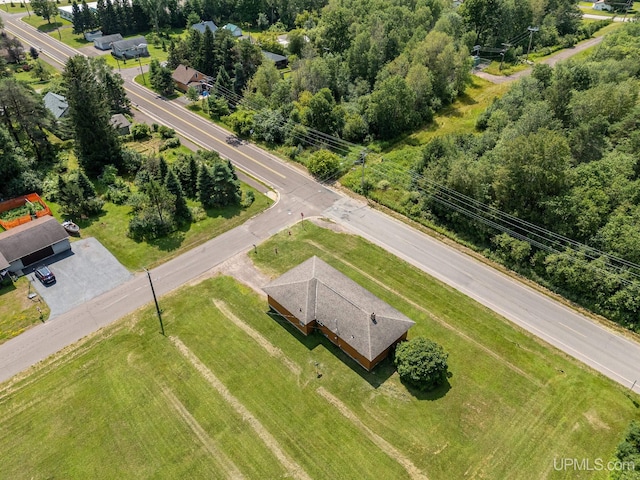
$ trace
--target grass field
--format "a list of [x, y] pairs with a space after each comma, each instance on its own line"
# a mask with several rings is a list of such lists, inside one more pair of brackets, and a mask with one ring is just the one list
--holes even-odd
[[37, 296], [33, 299], [28, 298], [29, 293], [33, 292], [27, 277], [21, 277], [17, 281], [10, 285], [0, 286], [0, 344], [18, 335], [32, 326], [40, 323], [49, 316], [50, 308]]
[[[265, 272], [280, 273], [315, 253], [418, 322], [409, 336], [426, 335], [442, 344], [449, 353], [451, 376], [449, 385], [429, 395], [408, 391], [386, 360], [373, 373], [367, 373], [320, 336], [303, 337], [267, 313], [266, 299], [228, 277], [217, 277], [160, 299], [168, 337], [162, 337], [151, 306], [126, 318], [45, 363], [24, 378], [0, 386], [0, 448], [3, 452], [3, 476], [10, 478], [56, 477], [61, 478], [298, 478], [339, 479], [575, 478], [575, 472], [557, 472], [553, 467], [554, 457], [610, 459], [630, 418], [640, 418], [637, 397], [630, 397], [623, 389], [512, 327], [493, 313], [358, 238], [336, 234], [308, 223], [292, 228], [293, 235], [278, 235], [250, 255]], [[607, 478], [603, 472], [582, 472], [581, 478]]]
[[[251, 206], [245, 209], [239, 206], [220, 209], [208, 209], [206, 219], [190, 224], [163, 238], [146, 242], [137, 242], [127, 236], [131, 207], [107, 202], [101, 215], [87, 219], [73, 219], [81, 228], [81, 237], [95, 237], [128, 269], [133, 271], [156, 266], [225, 232], [240, 225], [272, 204], [270, 199], [244, 184], [242, 190], [254, 190], [255, 200]], [[48, 204], [56, 217], [61, 218], [58, 204], [49, 201]], [[199, 205], [191, 201], [187, 201], [191, 207]]]

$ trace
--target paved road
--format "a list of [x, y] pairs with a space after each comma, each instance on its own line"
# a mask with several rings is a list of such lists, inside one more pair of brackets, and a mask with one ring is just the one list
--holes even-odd
[[[595, 323], [532, 289], [470, 257], [381, 213], [318, 184], [304, 173], [250, 144], [231, 145], [226, 141], [230, 133], [211, 124], [174, 102], [163, 101], [147, 90], [126, 79], [128, 94], [139, 110], [149, 117], [172, 127], [186, 138], [201, 146], [217, 150], [243, 170], [279, 192], [279, 200], [271, 209], [241, 226], [153, 270], [154, 285], [158, 294], [162, 295], [199, 276], [236, 253], [244, 251], [298, 220], [302, 211], [306, 216], [321, 215], [329, 217], [475, 299], [503, 316], [625, 386], [630, 387], [637, 378], [640, 382], [640, 345]], [[4, 381], [60, 349], [136, 309], [152, 300], [146, 276], [138, 274], [132, 280], [101, 296], [41, 326], [36, 327], [0, 346], [0, 381]], [[58, 43], [48, 36], [51, 46], [43, 36], [46, 50], [57, 48]], [[24, 39], [43, 34], [32, 34], [22, 25]], [[6, 21], [8, 30], [12, 31], [12, 23]], [[640, 384], [634, 389], [640, 393]]]

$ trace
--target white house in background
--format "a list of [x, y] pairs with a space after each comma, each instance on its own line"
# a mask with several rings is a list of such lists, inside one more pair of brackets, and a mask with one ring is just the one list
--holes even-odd
[[593, 8], [594, 10], [603, 11], [612, 11], [613, 7], [610, 5], [604, 2], [604, 0], [601, 0], [594, 2]]
[[112, 43], [112, 54], [118, 58], [123, 58], [128, 59], [140, 57], [140, 56], [145, 57], [149, 56], [147, 41], [144, 36], [138, 36], [133, 38], [117, 41]]
[[[64, 6], [58, 6], [58, 14], [64, 19], [73, 22], [73, 5], [66, 5]], [[86, 3], [88, 7], [92, 12], [97, 12], [97, 2]], [[78, 3], [78, 7], [82, 8], [82, 4]]]
[[101, 50], [112, 50], [112, 44], [119, 41], [123, 40], [122, 34], [118, 33], [110, 35], [102, 36], [93, 39], [94, 47]]

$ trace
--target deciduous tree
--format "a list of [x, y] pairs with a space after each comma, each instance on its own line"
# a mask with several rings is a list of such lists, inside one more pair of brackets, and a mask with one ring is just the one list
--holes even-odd
[[448, 354], [444, 352], [443, 348], [434, 342], [422, 337], [417, 337], [409, 341], [400, 343], [396, 349], [394, 362], [397, 367], [401, 380], [420, 390], [427, 391], [433, 390], [446, 382], [448, 371]]

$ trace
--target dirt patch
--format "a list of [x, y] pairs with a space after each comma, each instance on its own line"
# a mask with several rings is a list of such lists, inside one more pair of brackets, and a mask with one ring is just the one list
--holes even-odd
[[241, 479], [245, 478], [235, 464], [220, 450], [202, 427], [173, 393], [167, 388], [163, 386], [162, 390], [165, 397], [172, 407], [179, 413], [181, 417], [200, 441], [204, 447], [219, 464], [230, 479]]
[[427, 480], [427, 476], [413, 464], [411, 460], [406, 457], [388, 442], [370, 429], [342, 402], [322, 387], [319, 387], [316, 392], [336, 407], [341, 414], [348, 419], [388, 456], [399, 463], [407, 472], [412, 479]]
[[201, 282], [206, 278], [210, 278], [216, 275], [227, 275], [232, 277], [241, 283], [247, 286], [262, 296], [267, 296], [262, 290], [262, 287], [270, 282], [271, 278], [256, 267], [244, 251], [225, 261], [191, 281], [189, 285], [193, 286]]
[[209, 383], [221, 396], [252, 428], [267, 447], [294, 478], [308, 480], [312, 479], [300, 466], [283, 451], [278, 442], [252, 413], [235, 397], [230, 392], [227, 388], [188, 348], [181, 340], [176, 337], [169, 337], [172, 342], [180, 352]]
[[[386, 290], [391, 292], [425, 314], [430, 318], [449, 330], [453, 331], [461, 337], [473, 344], [497, 360], [501, 362], [513, 371], [526, 378], [540, 388], [544, 385], [538, 380], [510, 362], [500, 355], [445, 321], [420, 305], [409, 299], [396, 290], [390, 288], [385, 284], [371, 275], [363, 271], [354, 265], [339, 257], [340, 261], [351, 268]], [[309, 243], [328, 254], [334, 255], [329, 251], [322, 246], [310, 240]]]
[[253, 339], [271, 356], [280, 359], [291, 372], [299, 376], [302, 372], [301, 367], [287, 357], [281, 350], [270, 343], [267, 339], [236, 316], [231, 311], [225, 303], [219, 300], [214, 299], [213, 302], [215, 305], [231, 322], [242, 330]]
[[583, 414], [588, 421], [590, 425], [597, 429], [602, 430], [610, 430], [611, 427], [602, 420], [598, 415], [597, 411], [591, 409]]
[[322, 228], [328, 229], [338, 233], [352, 234], [350, 231], [341, 225], [334, 222], [328, 219], [321, 217], [312, 217], [308, 219], [316, 225]]

